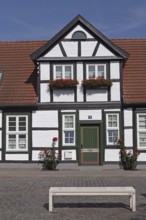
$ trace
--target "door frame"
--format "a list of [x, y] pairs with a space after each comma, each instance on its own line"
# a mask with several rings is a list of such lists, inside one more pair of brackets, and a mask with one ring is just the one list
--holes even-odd
[[93, 126], [98, 126], [99, 128], [99, 165], [96, 166], [103, 165], [103, 159], [104, 151], [103, 144], [104, 134], [103, 129], [103, 125], [102, 121], [96, 121], [92, 120], [94, 121], [80, 121], [79, 124], [79, 132], [78, 139], [79, 137], [78, 141], [79, 139], [78, 155], [78, 164], [79, 166], [83, 165], [81, 163], [81, 126], [86, 126], [84, 125]]

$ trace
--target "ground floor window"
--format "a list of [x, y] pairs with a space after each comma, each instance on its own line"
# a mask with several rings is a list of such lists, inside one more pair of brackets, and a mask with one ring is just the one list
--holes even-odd
[[119, 114], [111, 113], [109, 114], [107, 114], [106, 117], [106, 135], [107, 145], [111, 145], [115, 144], [115, 143], [119, 137]]
[[27, 151], [28, 149], [28, 116], [24, 115], [10, 115], [6, 116], [6, 150], [9, 151]]
[[75, 115], [71, 114], [66, 114], [68, 115], [63, 115], [63, 119], [62, 122], [63, 120], [62, 129], [63, 127], [62, 132], [62, 137], [63, 137], [62, 141], [62, 145], [65, 145], [70, 146], [75, 145]]
[[138, 114], [137, 117], [137, 144], [139, 149], [146, 149], [146, 114]]

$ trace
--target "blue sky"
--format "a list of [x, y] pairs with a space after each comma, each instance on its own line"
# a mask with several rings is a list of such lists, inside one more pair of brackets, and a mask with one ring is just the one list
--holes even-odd
[[146, 0], [0, 0], [0, 41], [6, 41], [29, 40], [48, 40], [65, 26], [69, 22], [77, 15], [80, 14], [96, 27], [100, 31], [110, 39], [117, 38], [146, 38]]

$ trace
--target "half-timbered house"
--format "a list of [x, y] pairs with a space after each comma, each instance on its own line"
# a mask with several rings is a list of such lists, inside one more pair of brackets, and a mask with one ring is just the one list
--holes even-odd
[[52, 147], [52, 137], [59, 137], [55, 147], [60, 156], [60, 162], [74, 162], [80, 165], [89, 164], [102, 165], [106, 163], [118, 163], [119, 159], [119, 150], [116, 144], [118, 138], [122, 139], [127, 149], [131, 150], [138, 148], [141, 152], [138, 159], [139, 162], [146, 162], [146, 52], [146, 39], [120, 39], [110, 40], [105, 36], [86, 20], [82, 16], [78, 15], [49, 41], [31, 41], [9, 42], [0, 42], [0, 162], [34, 162], [38, 161], [38, 155], [41, 149]]

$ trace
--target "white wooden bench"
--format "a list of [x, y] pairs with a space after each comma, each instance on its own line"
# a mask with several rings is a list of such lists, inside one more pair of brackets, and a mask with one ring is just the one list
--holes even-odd
[[130, 209], [131, 207], [132, 211], [136, 211], [136, 190], [132, 187], [51, 187], [49, 190], [49, 211], [51, 212], [53, 209], [53, 200], [54, 196], [92, 196], [105, 195], [110, 196], [108, 195], [117, 196], [115, 195], [123, 196], [125, 195], [130, 197]]

